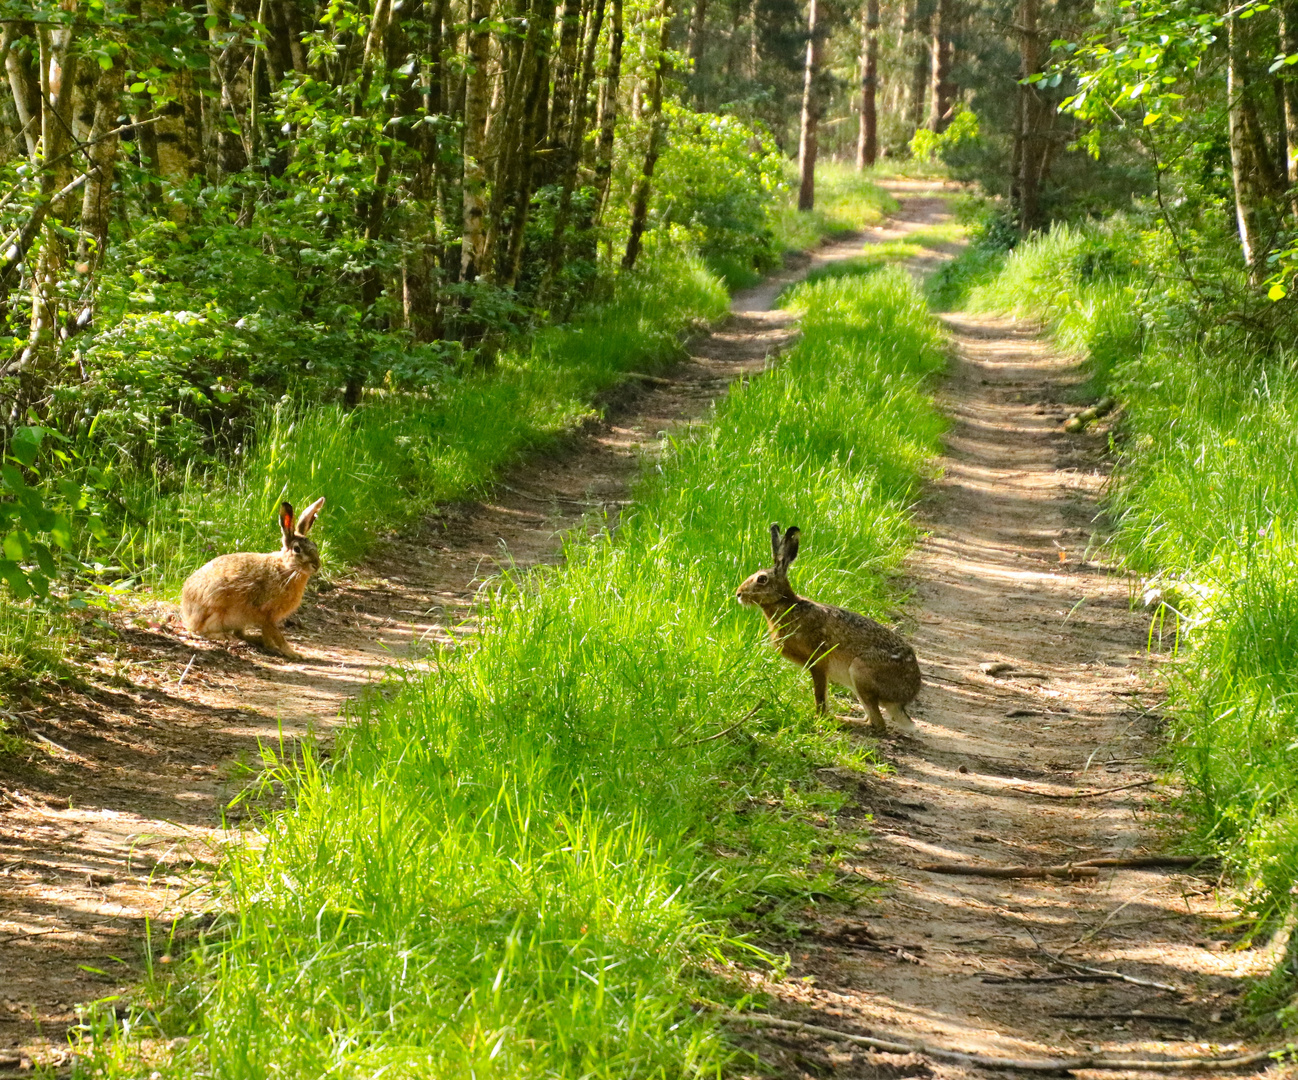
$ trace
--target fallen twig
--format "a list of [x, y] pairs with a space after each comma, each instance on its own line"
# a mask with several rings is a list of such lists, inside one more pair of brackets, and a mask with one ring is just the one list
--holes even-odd
[[1011, 984], [1015, 983], [1034, 984], [1056, 983], [1069, 981], [1082, 982], [1094, 982], [1121, 981], [1122, 976], [1115, 974], [1098, 975], [1077, 973], [1036, 976], [984, 976], [981, 981], [986, 984]]
[[1099, 877], [1099, 869], [1075, 863], [1044, 867], [1016, 866], [984, 866], [972, 864], [948, 862], [922, 864], [918, 870], [942, 874], [1002, 878], [1048, 878], [1053, 877], [1090, 878]]
[[196, 651], [191, 657], [178, 680], [176, 689], [178, 690], [182, 687], [183, 683], [189, 672], [198, 654]]
[[1069, 1058], [1019, 1059], [967, 1053], [916, 1042], [912, 1043], [849, 1033], [826, 1027], [759, 1014], [741, 1014], [729, 1012], [722, 1014], [722, 1019], [756, 1026], [777, 1028], [850, 1042], [886, 1053], [905, 1054], [913, 1053], [955, 1063], [1016, 1071], [1054, 1073], [1086, 1069], [1108, 1071], [1142, 1070], [1162, 1072], [1201, 1071], [1225, 1071], [1254, 1065], [1292, 1052], [1287, 1045], [1230, 1058], [1199, 1057], [1163, 1059], [1111, 1059], [1090, 1056]]
[[1061, 955], [1049, 951], [1040, 942], [1029, 927], [1027, 931], [1042, 954], [1061, 965], [1083, 973], [1108, 976], [1130, 984], [1179, 994], [1183, 993], [1181, 988], [1173, 985], [1145, 979], [1106, 969], [1095, 968], [1066, 959]]
[[1157, 783], [1157, 779], [1151, 779], [1108, 788], [1062, 794], [1040, 791], [1016, 786], [1013, 790], [1045, 798], [1062, 799], [1090, 798], [1137, 788], [1147, 787]]

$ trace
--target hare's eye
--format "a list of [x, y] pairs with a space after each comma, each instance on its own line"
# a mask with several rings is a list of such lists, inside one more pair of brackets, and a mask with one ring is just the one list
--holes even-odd
[[757, 578], [757, 584], [766, 584], [768, 581], [768, 576], [765, 574], [759, 574]]

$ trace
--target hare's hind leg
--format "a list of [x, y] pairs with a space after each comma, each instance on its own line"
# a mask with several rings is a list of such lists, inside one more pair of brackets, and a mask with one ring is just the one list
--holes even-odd
[[919, 730], [907, 713], [904, 706], [899, 703], [881, 702], [880, 707], [887, 718], [893, 722], [898, 729], [908, 734], [917, 734]]
[[299, 660], [305, 659], [291, 647], [281, 631], [273, 621], [268, 620], [262, 624], [262, 644], [264, 648], [277, 653], [288, 659]]
[[827, 674], [824, 662], [813, 665], [808, 669], [812, 679], [817, 713], [822, 714], [827, 713]]

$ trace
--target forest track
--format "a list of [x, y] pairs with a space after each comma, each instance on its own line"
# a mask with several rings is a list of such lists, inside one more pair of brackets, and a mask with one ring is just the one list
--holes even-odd
[[688, 344], [688, 358], [660, 378], [628, 380], [601, 401], [604, 415], [548, 454], [533, 456], [506, 475], [486, 498], [446, 506], [409, 533], [391, 536], [354, 573], [319, 575], [286, 635], [306, 660], [287, 662], [246, 644], [228, 646], [186, 636], [171, 604], [155, 602], [112, 616], [108, 627], [88, 626], [73, 655], [78, 678], [15, 710], [14, 717], [46, 742], [23, 766], [0, 773], [0, 1075], [27, 1062], [60, 1062], [78, 1004], [118, 994], [140, 978], [147, 923], [152, 929], [155, 956], [166, 956], [166, 926], [199, 907], [223, 845], [239, 839], [243, 808], [224, 809], [258, 772], [264, 756], [292, 755], [296, 739], [311, 737], [327, 743], [354, 698], [377, 685], [389, 669], [421, 664], [431, 642], [465, 634], [476, 597], [505, 568], [558, 563], [563, 533], [615, 521], [645, 457], [659, 446], [662, 434], [702, 420], [730, 383], [759, 373], [797, 334], [792, 315], [772, 307], [781, 290], [819, 266], [857, 256], [865, 243], [902, 237], [946, 218], [946, 203], [929, 182], [897, 181], [901, 210], [880, 227], [826, 244], [735, 299], [730, 320]]
[[[1078, 1057], [1091, 1051], [1128, 1059], [1246, 1053], [1235, 1025], [1247, 980], [1271, 969], [1276, 947], [1247, 948], [1210, 871], [1108, 868], [1081, 880], [950, 876], [923, 869], [937, 862], [1040, 866], [1159, 852], [1167, 793], [1153, 786], [1161, 720], [1148, 613], [1132, 609], [1134, 582], [1105, 564], [1097, 502], [1108, 468], [1105, 433], [1064, 434], [1070, 390], [1083, 380], [1079, 363], [1052, 350], [1035, 327], [1012, 319], [947, 315], [955, 356], [938, 401], [951, 419], [944, 456], [919, 513], [928, 535], [910, 561], [914, 634], [925, 686], [913, 710], [920, 738], [883, 744], [893, 772], [887, 776], [829, 775], [874, 816], [868, 849], [856, 853], [857, 873], [880, 886], [878, 903], [818, 918], [818, 928], [795, 946], [789, 977], [765, 987], [779, 1016], [861, 1034], [1004, 1058]], [[782, 1075], [851, 1077], [966, 1076], [983, 1071], [913, 1055], [897, 1058], [803, 1033], [769, 1031], [742, 1036]], [[1027, 981], [1074, 972], [1049, 955], [1175, 990], [1125, 981]]]

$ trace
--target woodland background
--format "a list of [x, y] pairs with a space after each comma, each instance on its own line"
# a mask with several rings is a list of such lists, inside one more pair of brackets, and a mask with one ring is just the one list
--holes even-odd
[[[1, 661], [13, 693], [68, 670], [61, 648], [77, 606], [94, 615], [142, 586], [165, 594], [214, 553], [263, 547], [277, 500], [328, 495], [325, 564], [356, 561], [377, 536], [485, 483], [501, 465], [571, 429], [601, 388], [672, 363], [684, 331], [719, 317], [738, 288], [835, 229], [877, 218], [890, 202], [868, 179], [890, 169], [935, 169], [972, 185], [959, 205], [972, 243], [927, 286], [929, 303], [1032, 315], [1091, 365], [1086, 395], [1118, 398], [1111, 539], [1169, 649], [1168, 764], [1183, 782], [1181, 843], [1220, 854], [1246, 889], [1250, 932], [1263, 937], [1291, 916], [1298, 873], [1298, 559], [1298, 374], [1293, 353], [1298, 236], [1298, 0], [1230, 5], [1192, 0], [808, 0], [373, 0], [154, 3], [64, 1], [0, 5], [0, 227]], [[278, 777], [296, 797], [267, 851], [231, 865], [224, 882], [240, 929], [194, 950], [191, 970], [150, 1014], [164, 1030], [198, 1032], [212, 1074], [249, 1075], [249, 1055], [325, 1069], [400, 1060], [422, 1038], [448, 1069], [491, 1056], [444, 1018], [459, 1007], [507, 1050], [501, 1075], [558, 1075], [624, 1047], [649, 1069], [719, 1068], [731, 1051], [688, 1004], [759, 892], [777, 913], [816, 887], [815, 799], [801, 788], [808, 748], [834, 759], [825, 733], [775, 695], [760, 763], [713, 743], [663, 770], [661, 741], [683, 700], [749, 701], [711, 668], [718, 615], [704, 608], [746, 542], [732, 526], [778, 516], [738, 464], [751, 458], [768, 478], [848, 492], [828, 563], [857, 568], [862, 606], [878, 611], [911, 535], [908, 512], [941, 423], [924, 391], [941, 364], [940, 332], [908, 281], [885, 273], [861, 282], [820, 282], [799, 294], [809, 336], [781, 373], [727, 405], [715, 434], [683, 447], [617, 544], [595, 542], [554, 589], [503, 600], [484, 615], [484, 644], [444, 663], [465, 680], [413, 686], [369, 715], [332, 765]], [[614, 640], [653, 681], [614, 668], [585, 682], [535, 628], [569, 619], [574, 640]], [[609, 590], [678, 612], [696, 651], [660, 655], [651, 626], [597, 602]], [[1291, 950], [1256, 997], [1257, 1010], [1288, 1023], [1297, 961]], [[846, 432], [867, 411], [906, 417], [895, 447], [853, 447]], [[256, 1018], [308, 985], [322, 988], [290, 1030]], [[400, 866], [365, 847], [398, 823], [420, 839]], [[750, 814], [714, 780], [735, 775], [785, 813]], [[525, 884], [549, 883], [536, 911], [517, 900], [524, 885], [491, 876], [502, 851]], [[568, 694], [541, 714], [522, 674], [540, 670]], [[352, 994], [359, 979], [377, 1006], [343, 1023], [330, 987]], [[481, 915], [463, 915], [459, 889], [473, 886]], [[523, 826], [534, 811], [550, 831], [538, 842]], [[0, 729], [0, 759], [26, 745]], [[737, 671], [748, 640], [727, 629]], [[684, 514], [681, 491], [710, 498]]]

